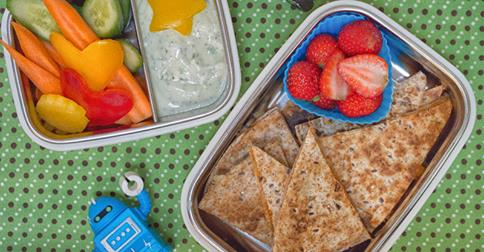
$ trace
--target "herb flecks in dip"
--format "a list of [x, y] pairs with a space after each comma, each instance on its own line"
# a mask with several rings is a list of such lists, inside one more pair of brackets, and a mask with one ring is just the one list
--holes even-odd
[[158, 117], [163, 117], [209, 106], [215, 103], [222, 94], [226, 86], [228, 72], [220, 24], [217, 15], [214, 2], [207, 2], [207, 8], [194, 17], [193, 29], [191, 35], [184, 36], [173, 30], [168, 30], [152, 33], [149, 29], [153, 13], [147, 0], [135, 1], [137, 8], [146, 60], [149, 71], [150, 78], [153, 88]]

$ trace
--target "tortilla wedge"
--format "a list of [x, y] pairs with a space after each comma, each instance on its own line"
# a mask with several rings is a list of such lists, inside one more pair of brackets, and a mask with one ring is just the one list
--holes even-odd
[[289, 178], [290, 170], [287, 166], [279, 162], [274, 158], [259, 148], [254, 146], [250, 148], [250, 153], [253, 165], [253, 170], [259, 190], [263, 199], [263, 203], [265, 210], [267, 220], [270, 222], [271, 227], [274, 227], [277, 222], [279, 212], [284, 196], [286, 186]]
[[[271, 244], [273, 231], [270, 223], [266, 217], [266, 209], [264, 208], [263, 199], [258, 187], [253, 171], [253, 164], [248, 156], [242, 162], [234, 166], [226, 173], [214, 175], [208, 183], [203, 197], [199, 204], [199, 208], [210, 214], [214, 215], [226, 223], [234, 226], [267, 244]], [[276, 141], [265, 146], [264, 151], [273, 157], [281, 163], [287, 165], [283, 150], [278, 141]]]
[[394, 88], [393, 102], [392, 107], [390, 112], [390, 116], [394, 116], [416, 110], [421, 104], [423, 97], [427, 84], [427, 79], [426, 75], [421, 72], [419, 72], [400, 82], [395, 83]]
[[280, 210], [279, 218], [275, 230], [273, 251], [342, 251], [370, 239], [369, 235], [341, 184], [335, 178], [330, 168], [327, 164], [319, 147], [314, 132], [310, 130], [301, 149], [300, 153], [294, 165], [283, 204]]
[[252, 171], [250, 158], [246, 158], [243, 162], [235, 166], [226, 174], [213, 176], [212, 183], [199, 204], [199, 208], [210, 214], [214, 215], [226, 223], [232, 225], [249, 234], [261, 241], [268, 244], [272, 243], [272, 229], [269, 223], [266, 219], [259, 191]]
[[252, 146], [265, 147], [268, 143], [279, 142], [283, 150], [289, 166], [292, 166], [299, 150], [299, 146], [293, 136], [281, 112], [277, 109], [272, 109], [260, 118], [249, 128], [234, 140], [234, 141], [228, 148], [216, 165], [212, 174], [217, 174], [217, 175], [225, 173], [248, 156], [249, 147]]
[[[414, 111], [420, 107], [435, 101], [441, 97], [445, 88], [443, 85], [437, 86], [430, 89], [426, 90], [427, 84], [427, 76], [421, 72], [419, 72], [401, 82], [395, 83], [392, 108], [389, 115], [389, 118]], [[297, 139], [302, 142], [307, 133], [308, 129], [311, 127], [315, 128], [318, 134], [322, 136], [327, 136], [332, 135], [338, 132], [346, 131], [362, 127], [360, 125], [332, 120], [328, 118], [317, 118], [307, 122], [296, 125], [295, 128]]]
[[443, 97], [432, 104], [411, 113], [388, 120], [382, 123], [340, 133], [330, 136], [318, 138], [324, 154], [338, 179], [342, 183], [366, 226], [371, 233], [385, 221], [409, 186], [414, 179], [423, 172], [421, 166], [446, 123], [452, 111], [452, 103], [448, 97]]

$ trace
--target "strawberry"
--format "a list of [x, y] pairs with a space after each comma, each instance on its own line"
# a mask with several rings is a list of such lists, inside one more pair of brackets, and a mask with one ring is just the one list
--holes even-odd
[[300, 61], [293, 65], [290, 69], [288, 74], [287, 85], [289, 91], [292, 96], [297, 99], [303, 99], [301, 100], [311, 101], [320, 94], [319, 87], [319, 78], [321, 71], [319, 67], [315, 64], [305, 61]]
[[386, 86], [388, 81], [388, 66], [384, 59], [374, 54], [362, 54], [342, 60], [338, 65], [338, 73], [350, 87], [354, 91], [359, 94], [366, 97], [374, 97], [381, 94]]
[[344, 27], [339, 34], [338, 41], [338, 45], [341, 50], [346, 54], [350, 56], [360, 54], [378, 54], [382, 46], [382, 35], [378, 28], [369, 21], [365, 20], [360, 20], [349, 24]]
[[306, 56], [307, 61], [311, 62], [318, 65], [323, 68], [327, 61], [332, 54], [338, 47], [336, 40], [330, 35], [326, 34], [322, 34], [317, 36], [312, 40], [307, 49]]
[[359, 117], [368, 115], [372, 113], [378, 109], [381, 104], [382, 100], [382, 95], [372, 98], [367, 98], [356, 93], [353, 93], [348, 96], [346, 100], [337, 102], [338, 108], [340, 112], [344, 115], [348, 117]]
[[329, 99], [321, 95], [317, 101], [313, 101], [313, 104], [323, 109], [328, 109], [326, 110], [333, 109], [336, 105], [336, 101]]
[[344, 100], [347, 96], [349, 92], [349, 88], [345, 81], [341, 77], [338, 73], [337, 67], [339, 62], [345, 58], [344, 54], [341, 50], [337, 49], [330, 57], [326, 64], [326, 67], [324, 68], [320, 78], [320, 88], [321, 94], [327, 98], [334, 100]]

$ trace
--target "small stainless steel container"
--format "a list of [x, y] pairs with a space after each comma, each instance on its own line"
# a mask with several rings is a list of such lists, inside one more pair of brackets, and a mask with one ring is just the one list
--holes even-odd
[[250, 121], [250, 117], [276, 106], [282, 107], [288, 100], [281, 90], [282, 80], [278, 74], [292, 53], [308, 34], [321, 20], [330, 15], [342, 12], [356, 12], [377, 23], [387, 36], [389, 45], [392, 51], [393, 81], [399, 81], [418, 71], [423, 71], [428, 77], [430, 85], [440, 83], [447, 86], [449, 95], [453, 103], [453, 112], [447, 125], [425, 164], [427, 168], [422, 177], [412, 185], [407, 194], [383, 227], [377, 233], [371, 242], [358, 246], [357, 250], [384, 251], [389, 250], [431, 194], [469, 137], [475, 122], [476, 108], [475, 99], [468, 81], [456, 68], [417, 38], [377, 9], [367, 4], [355, 1], [338, 1], [322, 6], [313, 12], [298, 28], [269, 63], [231, 112], [210, 143], [187, 178], [182, 192], [181, 207], [185, 224], [190, 232], [200, 244], [210, 251], [244, 251], [266, 251], [270, 249], [244, 233], [233, 229], [218, 220], [199, 211], [198, 203], [202, 196], [206, 181], [212, 169], [242, 127]]
[[[215, 4], [220, 24], [225, 51], [225, 59], [227, 64], [228, 74], [226, 87], [221, 97], [213, 104], [207, 107], [202, 108], [167, 117], [160, 121], [154, 115], [154, 123], [150, 125], [107, 133], [73, 138], [61, 139], [55, 139], [41, 133], [35, 126], [29, 114], [25, 96], [25, 92], [21, 79], [20, 72], [15, 62], [6, 51], [5, 56], [6, 65], [14, 102], [20, 123], [27, 135], [40, 145], [49, 149], [60, 151], [88, 148], [135, 140], [163, 134], [192, 127], [213, 121], [225, 114], [232, 107], [236, 100], [240, 90], [241, 81], [240, 72], [240, 67], [237, 48], [229, 9], [226, 1], [213, 0]], [[15, 36], [11, 26], [12, 16], [7, 9], [3, 16], [1, 27], [2, 35], [2, 39], [11, 45], [15, 45]], [[148, 77], [147, 84], [152, 107], [154, 109], [153, 100], [153, 93]], [[137, 21], [135, 18], [133, 27], [137, 27]], [[144, 74], [146, 75], [148, 69], [144, 66]], [[136, 40], [135, 31], [131, 40]]]

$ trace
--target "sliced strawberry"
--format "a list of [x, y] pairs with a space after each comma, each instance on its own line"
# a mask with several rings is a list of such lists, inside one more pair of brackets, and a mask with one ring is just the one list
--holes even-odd
[[311, 62], [320, 66], [323, 67], [326, 63], [329, 58], [338, 47], [337, 42], [331, 35], [326, 34], [322, 34], [315, 37], [310, 43], [306, 52], [306, 57], [307, 61]]
[[308, 101], [312, 101], [315, 97], [319, 96], [319, 78], [321, 71], [319, 67], [315, 64], [305, 61], [301, 61], [294, 64], [290, 69], [288, 74], [287, 85], [288, 89], [290, 93], [294, 98]]
[[354, 91], [359, 94], [366, 97], [374, 97], [379, 95], [382, 93], [388, 82], [388, 66], [384, 59], [376, 55], [370, 54], [363, 54], [344, 59], [338, 65], [338, 72], [340, 75], [350, 87]]
[[339, 62], [346, 58], [341, 50], [337, 49], [331, 56], [327, 62], [325, 68], [324, 68], [320, 78], [320, 88], [322, 95], [329, 99], [336, 100], [345, 100], [349, 92], [349, 87], [343, 79], [338, 73], [337, 67]]
[[359, 95], [355, 93], [353, 93], [348, 96], [346, 100], [337, 102], [339, 111], [344, 115], [348, 117], [353, 117], [351, 118], [365, 116], [370, 114], [377, 110], [381, 104], [382, 100], [382, 95], [372, 98], [367, 98], [363, 96]]
[[328, 109], [326, 110], [332, 109], [336, 107], [336, 101], [329, 99], [321, 95], [317, 101], [313, 101], [313, 105], [314, 104], [319, 107], [323, 109]]
[[376, 26], [369, 21], [365, 20], [359, 20], [361, 21], [356, 21], [345, 26], [341, 31], [338, 36], [338, 45], [341, 50], [346, 54], [351, 56], [353, 55], [370, 53], [371, 54], [377, 54], [381, 50], [383, 38], [381, 33]]

